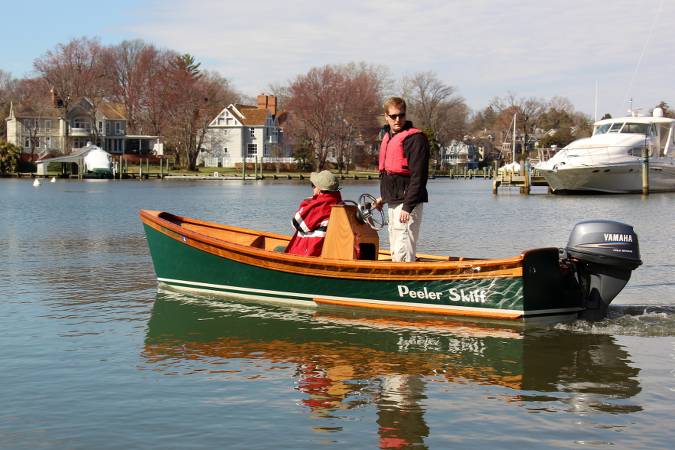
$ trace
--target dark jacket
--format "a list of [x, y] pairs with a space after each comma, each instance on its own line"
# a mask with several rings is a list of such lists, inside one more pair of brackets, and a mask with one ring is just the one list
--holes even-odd
[[[424, 133], [418, 133], [410, 136], [404, 140], [403, 145], [410, 172], [410, 176], [382, 173], [380, 175], [380, 194], [384, 202], [394, 208], [403, 202], [403, 211], [411, 212], [418, 203], [428, 202], [428, 193], [426, 188], [430, 155], [428, 139]], [[402, 129], [408, 129], [412, 127], [412, 123], [408, 120]], [[383, 133], [391, 133], [390, 128], [387, 124], [383, 129]]]

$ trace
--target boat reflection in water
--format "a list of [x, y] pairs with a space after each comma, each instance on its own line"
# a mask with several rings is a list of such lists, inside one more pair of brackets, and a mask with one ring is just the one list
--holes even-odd
[[[558, 402], [567, 410], [585, 409], [613, 413], [630, 413], [642, 409], [625, 401], [640, 392], [637, 376], [640, 369], [632, 367], [627, 352], [609, 335], [582, 334], [563, 330], [524, 329], [509, 325], [419, 318], [370, 316], [350, 311], [305, 310], [246, 303], [212, 301], [173, 293], [159, 293], [156, 298], [148, 328], [143, 355], [151, 369], [170, 374], [204, 373], [235, 378], [238, 371], [223, 370], [227, 361], [250, 362], [263, 380], [271, 368], [260, 368], [260, 360], [275, 368], [292, 370], [295, 388], [304, 395], [301, 402], [316, 419], [334, 417], [336, 411], [370, 405], [377, 409], [380, 446], [403, 447], [423, 442], [429, 431], [424, 416], [429, 382], [493, 385], [513, 390], [507, 400], [527, 402]], [[330, 431], [330, 427], [316, 426], [315, 430]]]

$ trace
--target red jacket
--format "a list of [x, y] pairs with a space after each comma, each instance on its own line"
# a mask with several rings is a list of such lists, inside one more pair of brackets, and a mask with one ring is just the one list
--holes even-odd
[[289, 243], [285, 252], [305, 256], [320, 256], [322, 250], [332, 206], [342, 201], [339, 191], [332, 191], [330, 192], [322, 192], [310, 198], [305, 199], [301, 204], [292, 221], [292, 225], [296, 231]]

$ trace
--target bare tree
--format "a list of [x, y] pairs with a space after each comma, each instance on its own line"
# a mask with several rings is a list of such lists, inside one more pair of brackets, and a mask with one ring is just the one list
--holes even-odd
[[[105, 95], [105, 69], [102, 63], [102, 48], [98, 40], [83, 37], [72, 40], [66, 44], [59, 44], [52, 50], [47, 51], [42, 57], [36, 59], [33, 64], [35, 69], [49, 84], [53, 90], [57, 106], [63, 110], [63, 116], [67, 118], [73, 102], [77, 101], [82, 97], [87, 97], [93, 104], [92, 128], [96, 134], [95, 119], [95, 113], [96, 107]], [[70, 148], [69, 130], [67, 125], [64, 143], [64, 152], [68, 152]]]
[[433, 72], [422, 72], [411, 76], [404, 77], [402, 81], [402, 89], [403, 95], [407, 102], [410, 113], [415, 119], [418, 127], [430, 128], [434, 128], [438, 121], [438, 116], [443, 105], [449, 102], [458, 102], [462, 99], [453, 96], [455, 89], [441, 82]]
[[45, 139], [49, 133], [46, 127], [47, 120], [57, 120], [58, 116], [52, 104], [50, 96], [49, 87], [46, 81], [40, 77], [33, 79], [24, 79], [19, 82], [15, 92], [15, 99], [17, 102], [17, 108], [20, 108], [20, 115], [25, 116], [17, 119], [20, 123], [22, 135], [27, 138], [28, 144], [28, 148], [23, 150], [29, 150], [30, 158], [31, 162], [35, 160], [35, 153], [40, 143], [40, 138]]
[[313, 68], [306, 74], [298, 76], [289, 86], [290, 96], [287, 107], [291, 113], [288, 125], [289, 134], [295, 137], [298, 142], [308, 142], [313, 149], [316, 157], [317, 169], [322, 170], [327, 167], [328, 156], [332, 152], [339, 170], [346, 170], [353, 157], [353, 149], [366, 142], [370, 142], [376, 137], [377, 117], [379, 111], [384, 81], [381, 77], [380, 68], [361, 63], [338, 66], [327, 65], [319, 68]]
[[290, 86], [278, 83], [272, 83], [268, 85], [268, 90], [270, 94], [276, 97], [277, 101], [277, 105], [278, 111], [282, 111], [286, 106], [291, 97]]
[[335, 106], [338, 102], [337, 94], [338, 88], [343, 81], [340, 73], [334, 66], [329, 65], [319, 68], [313, 68], [306, 74], [298, 76], [290, 85], [290, 92], [291, 96], [288, 102], [288, 108], [292, 112], [287, 127], [290, 135], [299, 140], [306, 138], [313, 149], [316, 156], [318, 170], [324, 170], [329, 154], [329, 150], [333, 143], [333, 133], [336, 120], [336, 110]]
[[452, 139], [462, 139], [468, 128], [467, 124], [469, 111], [463, 98], [455, 94], [455, 88], [444, 83], [432, 72], [422, 72], [403, 78], [402, 83], [402, 91], [415, 126], [425, 131], [429, 136], [432, 146], [433, 159], [439, 162], [439, 147], [449, 144]]
[[[200, 95], [198, 82], [203, 76], [199, 68], [202, 63], [197, 63], [192, 55], [184, 54], [171, 59], [167, 68], [163, 97], [163, 109], [169, 118], [170, 128], [166, 136], [176, 148], [180, 158], [181, 152], [185, 157], [183, 165], [194, 171], [196, 165], [190, 161], [190, 155], [195, 152], [196, 136], [200, 111], [206, 104], [208, 99]], [[196, 153], [194, 159], [196, 163]]]
[[192, 55], [185, 54], [180, 56], [175, 56], [170, 62], [165, 82], [163, 96], [165, 100], [163, 108], [169, 119], [169, 126], [166, 136], [170, 142], [185, 158], [183, 164], [190, 170], [196, 170], [197, 157], [204, 142], [207, 127], [212, 118], [217, 114], [228, 101], [233, 101], [238, 97], [227, 80], [216, 74], [200, 71], [200, 63], [196, 62]]
[[140, 113], [138, 116], [139, 128], [154, 135], [160, 136], [168, 133], [169, 116], [164, 112], [171, 106], [171, 78], [172, 61], [180, 55], [172, 51], [163, 51], [158, 54], [154, 62], [149, 66], [148, 71], [147, 86], [140, 101]]
[[147, 103], [147, 97], [149, 93], [151, 79], [161, 67], [161, 54], [155, 47], [140, 40], [125, 41], [115, 46], [107, 48], [104, 55], [110, 79], [112, 99], [117, 102], [124, 105], [127, 117], [127, 127], [131, 133], [139, 133], [142, 129], [143, 108]]
[[222, 110], [224, 106], [235, 103], [240, 99], [240, 95], [232, 88], [229, 81], [215, 72], [208, 72], [204, 71], [204, 76], [199, 83], [199, 89], [205, 100], [205, 103], [199, 112], [197, 120], [196, 141], [194, 157], [195, 162], [198, 154], [202, 148], [206, 137], [209, 125], [214, 117]]
[[511, 131], [513, 115], [517, 113], [517, 128], [520, 134], [520, 157], [526, 154], [530, 140], [529, 137], [533, 135], [534, 129], [539, 123], [546, 108], [546, 101], [532, 97], [528, 98], [517, 98], [513, 93], [509, 93], [508, 95], [502, 98], [498, 97], [494, 98], [491, 103], [492, 109], [497, 113], [497, 117], [495, 121], [495, 129], [498, 134], [502, 136], [503, 142]]

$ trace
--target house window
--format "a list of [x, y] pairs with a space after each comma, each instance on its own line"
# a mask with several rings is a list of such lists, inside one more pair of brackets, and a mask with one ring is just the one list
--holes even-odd
[[233, 119], [231, 117], [227, 117], [226, 121], [226, 125], [232, 125], [233, 123]]
[[107, 135], [111, 135], [112, 133], [112, 126], [111, 122], [106, 122], [105, 127], [106, 132], [104, 133]]
[[22, 121], [23, 126], [28, 129], [33, 129], [38, 127], [38, 120], [36, 119], [26, 119]]
[[45, 147], [47, 148], [51, 148], [51, 136], [47, 136], [46, 138], [45, 136]]
[[24, 140], [24, 148], [30, 148], [30, 137], [25, 137]]
[[247, 147], [247, 157], [253, 157], [257, 156], [257, 144], [248, 144]]
[[118, 135], [122, 135], [123, 133], [122, 122], [118, 122], [115, 122], [115, 134]]
[[44, 121], [44, 127], [45, 131], [51, 131], [52, 127], [52, 121], [49, 119], [48, 119]]
[[103, 123], [104, 122], [100, 121], [98, 123], [98, 130], [99, 134], [102, 134], [103, 130]]
[[120, 139], [112, 139], [110, 141], [112, 145], [111, 148], [111, 152], [116, 153], [122, 153], [123, 147], [123, 141]]
[[73, 120], [73, 128], [78, 129], [87, 129], [89, 128], [89, 124], [87, 120], [80, 118], [78, 118]]
[[276, 128], [272, 128], [269, 133], [268, 137], [269, 139], [269, 143], [274, 144], [280, 143], [279, 142], [278, 132]]
[[228, 155], [228, 149], [227, 147], [223, 147], [222, 152], [223, 155]]
[[217, 120], [217, 125], [222, 126], [220, 125], [224, 125], [225, 121], [226, 120], [222, 117], [219, 117]]
[[255, 130], [254, 128], [250, 128], [250, 135], [251, 139], [255, 139]]

